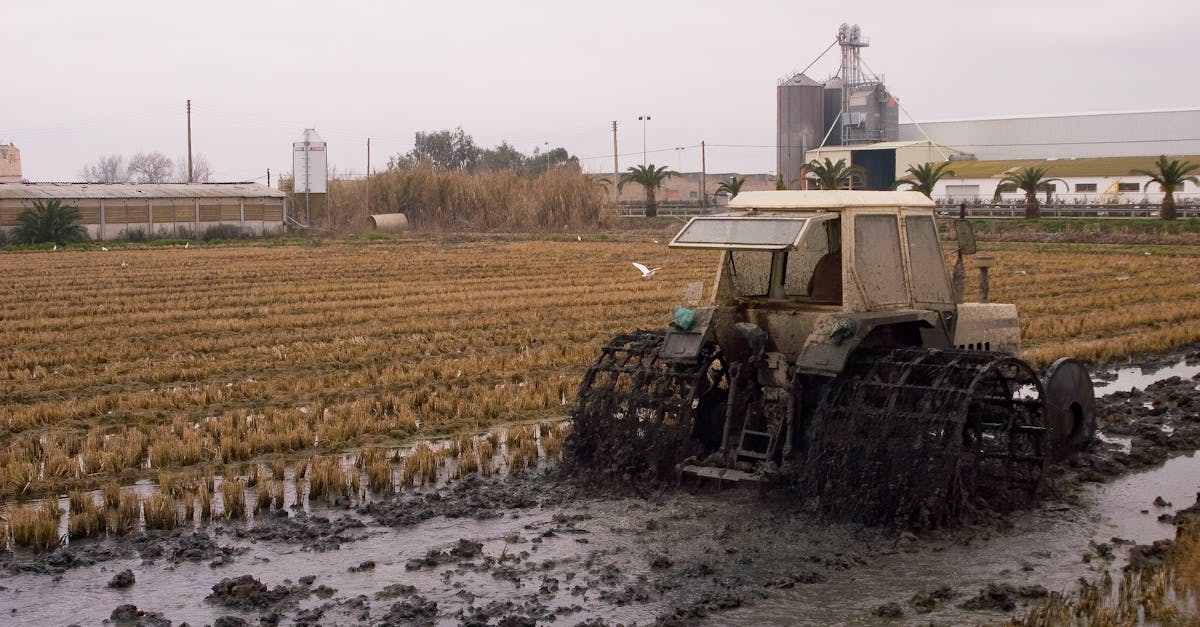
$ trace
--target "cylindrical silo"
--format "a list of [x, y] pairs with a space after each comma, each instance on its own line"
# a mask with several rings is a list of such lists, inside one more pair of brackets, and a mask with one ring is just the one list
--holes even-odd
[[327, 193], [327, 145], [314, 129], [304, 129], [300, 141], [293, 143], [293, 159], [294, 189], [295, 193]]
[[819, 144], [823, 133], [823, 89], [821, 85], [803, 74], [796, 74], [778, 84], [777, 93], [777, 173], [791, 187], [792, 182], [800, 177], [805, 158], [805, 152]]

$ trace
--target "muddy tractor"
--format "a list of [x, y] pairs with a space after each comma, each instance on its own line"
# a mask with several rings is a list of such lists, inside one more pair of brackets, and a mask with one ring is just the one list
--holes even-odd
[[[864, 522], [928, 526], [951, 524], [970, 512], [1008, 510], [1028, 504], [1037, 495], [1050, 463], [1086, 448], [1095, 434], [1095, 405], [1090, 375], [1082, 364], [1066, 357], [1055, 362], [1042, 377], [1021, 358], [1017, 310], [1012, 304], [958, 302], [937, 228], [934, 203], [920, 193], [865, 191], [744, 191], [729, 203], [730, 213], [692, 218], [669, 246], [721, 251], [710, 302], [677, 307], [667, 328], [619, 334], [604, 347], [583, 378], [573, 416], [569, 455], [578, 472], [636, 481], [694, 476], [712, 480], [791, 483], [825, 508]], [[955, 223], [960, 255], [976, 252], [969, 221]]]

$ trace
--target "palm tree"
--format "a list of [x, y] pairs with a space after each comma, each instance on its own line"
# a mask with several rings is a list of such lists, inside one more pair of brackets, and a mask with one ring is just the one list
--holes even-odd
[[51, 199], [47, 201], [37, 200], [33, 201], [33, 207], [25, 209], [17, 215], [19, 225], [16, 231], [16, 239], [26, 243], [49, 243], [64, 244], [86, 238], [86, 231], [78, 224], [80, 217], [79, 208], [68, 205], [63, 205], [61, 199]]
[[912, 164], [906, 170], [907, 176], [896, 181], [895, 186], [908, 185], [914, 191], [919, 191], [931, 199], [933, 190], [941, 178], [956, 175], [954, 171], [949, 170], [950, 162], [943, 162], [935, 164], [931, 162], [913, 166]]
[[731, 199], [736, 197], [739, 193], [746, 180], [746, 177], [738, 177], [737, 175], [733, 175], [729, 181], [723, 181], [718, 184], [716, 191], [718, 193], [724, 192], [728, 194]]
[[852, 185], [855, 179], [866, 179], [866, 172], [861, 166], [855, 165], [847, 166], [845, 159], [839, 159], [836, 163], [827, 157], [822, 161], [813, 160], [806, 165], [806, 178], [816, 182], [819, 188], [825, 190], [836, 190], [848, 185]]
[[1000, 185], [1007, 183], [1011, 184], [1017, 189], [1024, 191], [1026, 196], [1025, 219], [1040, 219], [1040, 206], [1036, 195], [1038, 191], [1045, 190], [1049, 191], [1050, 184], [1056, 181], [1063, 182], [1066, 186], [1066, 181], [1056, 178], [1046, 178], [1047, 167], [1028, 166], [1019, 170], [1007, 172], [1001, 180]]
[[646, 194], [646, 200], [645, 217], [653, 217], [657, 216], [657, 204], [655, 196], [655, 192], [666, 179], [679, 174], [670, 170], [665, 166], [656, 167], [653, 163], [648, 165], [629, 167], [627, 172], [622, 174], [618, 182], [618, 192], [622, 189], [626, 183], [632, 182], [642, 185]]
[[1161, 155], [1155, 163], [1157, 171], [1134, 169], [1130, 174], [1150, 177], [1151, 182], [1158, 183], [1164, 194], [1160, 211], [1160, 218], [1166, 220], [1174, 220], [1177, 216], [1174, 192], [1186, 182], [1190, 181], [1195, 185], [1200, 185], [1200, 178], [1191, 173], [1200, 169], [1200, 164], [1177, 160], [1167, 160], [1166, 155]]

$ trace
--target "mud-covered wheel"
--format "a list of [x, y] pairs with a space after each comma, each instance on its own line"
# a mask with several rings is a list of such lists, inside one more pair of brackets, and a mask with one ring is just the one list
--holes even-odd
[[1038, 378], [1025, 362], [1008, 355], [978, 351], [940, 350], [916, 347], [896, 349], [868, 349], [854, 354], [842, 375], [830, 382], [812, 417], [810, 447], [799, 478], [801, 491], [817, 498], [822, 508], [838, 516], [872, 524], [886, 524], [907, 527], [937, 527], [955, 524], [982, 507], [1001, 512], [1025, 505], [1036, 496], [1044, 469], [1044, 427]]
[[703, 445], [695, 435], [701, 399], [710, 386], [709, 367], [719, 359], [715, 345], [703, 346], [697, 359], [685, 362], [663, 360], [659, 357], [665, 334], [654, 331], [640, 331], [635, 333], [619, 335], [607, 344], [584, 376], [572, 416], [572, 431], [567, 443], [567, 462], [576, 473], [596, 478], [619, 479], [663, 479], [673, 477], [676, 464], [702, 451]]
[[1090, 374], [1083, 364], [1072, 358], [1060, 358], [1051, 365], [1047, 371], [1043, 388], [1043, 399], [1047, 424], [1050, 456], [1056, 460], [1064, 459], [1087, 448], [1095, 437], [1096, 426], [1094, 389]]

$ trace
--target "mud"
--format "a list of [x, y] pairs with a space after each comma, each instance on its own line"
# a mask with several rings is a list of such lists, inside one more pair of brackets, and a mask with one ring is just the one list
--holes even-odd
[[[1177, 455], [1196, 449], [1196, 380], [1181, 377], [1108, 394], [1100, 402], [1101, 427], [1114, 443], [1096, 445], [1051, 483], [1039, 509], [988, 518], [972, 525], [917, 534], [834, 522], [820, 515], [812, 503], [784, 492], [687, 486], [657, 489], [647, 494], [595, 490], [568, 480], [559, 469], [518, 472], [508, 477], [473, 478], [340, 510], [292, 508], [286, 515], [262, 515], [249, 522], [219, 521], [196, 529], [143, 533], [110, 540], [75, 542], [48, 555], [0, 551], [0, 563], [8, 574], [0, 584], [0, 613], [12, 624], [167, 624], [407, 624], [524, 625], [693, 624], [968, 623], [1006, 619], [1051, 591], [1075, 589], [1076, 580], [1154, 563], [1165, 551], [1173, 520], [1194, 514], [1200, 459]], [[1179, 354], [1162, 359], [1165, 366], [1179, 363]]]

